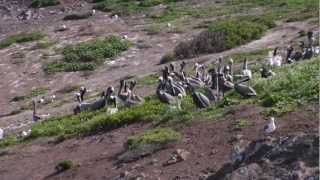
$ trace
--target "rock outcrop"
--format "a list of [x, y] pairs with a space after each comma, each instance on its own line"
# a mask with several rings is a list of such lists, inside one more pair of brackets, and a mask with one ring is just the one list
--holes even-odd
[[270, 180], [278, 179], [287, 180], [319, 180], [319, 135], [313, 134], [308, 135], [304, 134], [293, 136], [281, 138], [270, 140], [259, 140], [251, 143], [244, 151], [244, 159], [240, 162], [230, 163], [226, 164], [214, 174], [207, 179], [209, 180], [217, 180], [221, 179], [236, 180], [261, 179]]

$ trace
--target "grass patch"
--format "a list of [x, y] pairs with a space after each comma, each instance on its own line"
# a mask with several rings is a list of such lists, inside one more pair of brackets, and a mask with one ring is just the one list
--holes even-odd
[[57, 172], [62, 172], [72, 168], [74, 165], [73, 161], [69, 160], [64, 160], [60, 162], [59, 162], [55, 168]]
[[262, 16], [260, 17], [249, 17], [233, 18], [226, 20], [217, 21], [212, 24], [208, 28], [193, 39], [189, 41], [182, 42], [176, 46], [174, 52], [175, 56], [179, 59], [189, 58], [194, 57], [201, 54], [210, 53], [214, 53], [223, 51], [234, 47], [240, 45], [247, 43], [253, 40], [259, 39], [264, 33], [268, 29], [274, 27], [275, 25], [272, 19], [267, 16]]
[[195, 14], [195, 9], [187, 6], [183, 6], [175, 4], [173, 6], [173, 4], [169, 6], [165, 10], [159, 13], [157, 13], [149, 14], [148, 16], [157, 22], [167, 22], [172, 21], [178, 18], [186, 16], [190, 16], [194, 14]]
[[145, 28], [144, 31], [146, 31], [148, 35], [155, 35], [161, 33], [164, 28], [165, 27], [160, 26], [162, 25], [156, 24], [152, 24], [154, 25], [151, 25]]
[[147, 145], [151, 145], [149, 144], [156, 145], [161, 145], [161, 146], [165, 145], [169, 143], [175, 142], [181, 139], [182, 137], [183, 136], [179, 133], [170, 128], [158, 128], [150, 130], [149, 130], [143, 133], [129, 137], [127, 142], [128, 148], [129, 149], [131, 150], [136, 149], [142, 149]]
[[104, 129], [110, 129], [118, 127], [125, 124], [128, 124], [139, 121], [151, 120], [153, 117], [157, 116], [162, 112], [165, 107], [160, 101], [155, 99], [147, 98], [145, 103], [131, 108], [126, 108], [119, 112], [115, 114], [111, 115], [107, 114], [105, 110], [94, 112], [84, 112], [76, 116], [72, 115], [54, 118], [51, 118], [45, 121], [35, 124], [32, 128], [32, 132], [30, 138], [34, 138], [46, 136], [54, 136], [64, 134], [73, 134], [71, 135], [80, 134], [86, 134], [98, 131]]
[[14, 134], [8, 134], [10, 135], [5, 135], [5, 138], [1, 140], [0, 141], [0, 148], [1, 148], [17, 144], [21, 142]]
[[91, 71], [95, 69], [99, 65], [103, 63], [107, 58], [111, 58], [115, 57], [130, 47], [129, 41], [117, 36], [109, 36], [103, 39], [95, 39], [88, 42], [85, 42], [74, 45], [70, 45], [64, 48], [62, 53], [64, 57], [63, 61], [56, 61], [44, 64], [43, 68], [45, 72], [50, 73], [59, 72], [66, 71], [64, 72], [77, 71]]
[[[293, 111], [298, 106], [311, 101], [318, 101], [319, 88], [319, 84], [318, 73], [320, 68], [319, 63], [320, 62], [318, 57], [317, 57], [310, 60], [299, 62], [291, 65], [287, 65], [281, 68], [276, 68], [272, 70], [276, 73], [276, 75], [267, 79], [261, 78], [260, 75], [256, 75], [253, 79], [253, 87], [257, 92], [257, 97], [252, 99], [247, 103], [254, 103], [259, 104], [265, 108], [265, 113], [269, 115], [280, 115], [287, 112]], [[241, 97], [233, 91], [226, 95], [224, 101], [227, 99], [231, 99], [234, 101], [244, 101]]]
[[156, 6], [162, 4], [167, 4], [172, 2], [183, 1], [181, 0], [130, 0], [132, 1], [124, 0], [97, 0], [93, 2], [98, 3], [93, 7], [96, 9], [107, 12], [112, 12], [119, 15], [129, 15], [135, 13], [139, 13], [148, 11], [150, 7]]
[[33, 0], [30, 6], [34, 8], [39, 8], [43, 7], [54, 6], [60, 4], [58, 0]]
[[240, 130], [250, 125], [250, 124], [249, 120], [244, 118], [241, 118], [234, 123], [234, 128], [238, 130]]
[[17, 43], [21, 43], [34, 41], [42, 39], [44, 36], [45, 35], [39, 32], [34, 32], [28, 33], [22, 32], [24, 33], [21, 33], [13, 35], [10, 36], [1, 41], [0, 42], [0, 49], [2, 49], [8, 47], [13, 44]]
[[118, 157], [118, 161], [123, 162], [129, 162], [151, 154], [166, 147], [168, 144], [173, 143], [181, 139], [182, 135], [179, 133], [170, 128], [158, 128], [154, 129], [148, 130], [143, 133], [138, 134], [133, 136], [130, 136], [126, 144], [127, 148], [127, 150]]
[[158, 81], [158, 77], [160, 77], [156, 74], [152, 74], [147, 76], [146, 76], [140, 79], [138, 79], [138, 86], [153, 85], [157, 83]]
[[246, 5], [256, 7], [261, 7], [265, 9], [265, 13], [272, 15], [274, 19], [281, 20], [285, 19], [290, 22], [293, 21], [299, 21], [307, 19], [313, 17], [317, 17], [319, 13], [319, 9], [316, 7], [319, 7], [319, 1], [315, 0], [289, 0], [291, 1], [283, 0], [266, 0], [268, 1], [260, 0], [247, 0], [249, 1], [241, 0], [231, 0], [227, 1], [228, 6], [229, 5]]

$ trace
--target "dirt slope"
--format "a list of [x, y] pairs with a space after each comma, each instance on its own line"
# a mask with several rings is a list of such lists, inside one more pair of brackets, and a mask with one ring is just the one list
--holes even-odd
[[[134, 124], [105, 133], [92, 136], [75, 138], [56, 144], [45, 141], [36, 142], [28, 145], [20, 145], [17, 147], [1, 153], [0, 160], [1, 158], [0, 174], [3, 179], [23, 179], [27, 177], [30, 179], [42, 179], [46, 177], [50, 179], [112, 179], [127, 171], [131, 176], [143, 174], [148, 179], [173, 179], [177, 178], [182, 179], [199, 179], [215, 172], [225, 164], [230, 161], [230, 155], [233, 144], [240, 143], [245, 146], [252, 141], [267, 137], [260, 132], [267, 121], [260, 113], [258, 108], [251, 106], [242, 106], [232, 110], [233, 113], [224, 117], [217, 121], [196, 121], [190, 126], [184, 127], [179, 130], [185, 138], [176, 144], [170, 146], [166, 149], [152, 155], [130, 163], [124, 164], [116, 164], [117, 160], [117, 155], [124, 151], [124, 145], [128, 136], [139, 132], [151, 126], [150, 124]], [[302, 108], [297, 112], [288, 113], [282, 117], [277, 118], [278, 131], [270, 137], [284, 137], [298, 133], [318, 133], [317, 122], [317, 113], [318, 105], [311, 106]], [[189, 157], [186, 161], [167, 166], [162, 165], [168, 161], [176, 149], [183, 149], [191, 153]], [[55, 165], [59, 162], [66, 159], [70, 159], [77, 164], [76, 168], [59, 174], [55, 174]], [[251, 121], [249, 125], [241, 129], [236, 129], [234, 123], [241, 118], [245, 118]]]

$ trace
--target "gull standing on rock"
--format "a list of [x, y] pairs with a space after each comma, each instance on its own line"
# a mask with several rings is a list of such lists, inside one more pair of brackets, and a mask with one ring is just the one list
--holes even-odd
[[264, 126], [264, 132], [270, 134], [268, 133], [272, 133], [276, 130], [275, 119], [274, 117], [270, 117], [270, 119], [267, 125]]

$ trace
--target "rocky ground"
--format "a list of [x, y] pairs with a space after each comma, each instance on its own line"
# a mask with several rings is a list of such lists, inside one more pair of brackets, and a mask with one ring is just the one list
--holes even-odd
[[[190, 125], [181, 127], [179, 131], [183, 134], [183, 139], [177, 143], [170, 145], [165, 149], [151, 155], [132, 162], [119, 163], [117, 158], [124, 150], [124, 146], [128, 136], [149, 128], [153, 124], [145, 123], [139, 123], [94, 135], [69, 139], [58, 144], [52, 139], [48, 138], [6, 149], [0, 149], [0, 179], [8, 180], [23, 179], [122, 179], [127, 179], [141, 177], [145, 179], [255, 179], [263, 178], [268, 179], [308, 179], [318, 178], [318, 148], [319, 144], [318, 115], [319, 105], [313, 104], [277, 118], [278, 132], [267, 137], [261, 131], [266, 121], [259, 108], [255, 106], [247, 106], [235, 107], [231, 114], [218, 120], [194, 122]], [[120, 79], [131, 77], [139, 78], [150, 74], [157, 73], [163, 67], [159, 63], [161, 56], [170, 50], [182, 39], [187, 39], [193, 36], [199, 29], [186, 30], [181, 33], [161, 33], [157, 35], [151, 35], [144, 30], [150, 23], [140, 16], [121, 18], [115, 21], [109, 13], [98, 12], [95, 16], [85, 20], [73, 21], [61, 21], [64, 16], [73, 12], [86, 12], [91, 11], [91, 4], [84, 1], [63, 0], [61, 4], [57, 6], [31, 10], [32, 18], [25, 20], [19, 20], [18, 16], [23, 12], [27, 12], [30, 1], [10, 1], [0, 0], [0, 40], [9, 35], [25, 31], [41, 31], [47, 33], [47, 40], [55, 45], [47, 49], [38, 49], [35, 42], [13, 45], [0, 51], [0, 127], [17, 132], [28, 127], [31, 122], [31, 105], [29, 101], [17, 102], [10, 102], [14, 97], [29, 94], [34, 87], [45, 86], [49, 89], [46, 96], [57, 95], [55, 102], [39, 108], [40, 114], [48, 113], [52, 116], [68, 114], [74, 105], [73, 92], [68, 94], [61, 93], [62, 89], [72, 85], [84, 85], [90, 89], [90, 96], [94, 97], [102, 89], [111, 84], [118, 85]], [[47, 75], [42, 71], [42, 61], [56, 59], [61, 57], [55, 50], [69, 44], [80, 42], [99, 36], [104, 36], [109, 34], [126, 35], [133, 43], [133, 47], [110, 63], [106, 63], [91, 74], [79, 72]], [[278, 26], [268, 31], [263, 38], [221, 53], [211, 54], [188, 60], [188, 63], [199, 62], [213, 63], [217, 57], [242, 52], [249, 52], [263, 48], [272, 48], [276, 46], [283, 46], [299, 37], [299, 31], [317, 30], [318, 26], [313, 23], [314, 19], [289, 23], [279, 22]], [[71, 170], [61, 173], [56, 173], [55, 168], [57, 162], [66, 159], [71, 159], [76, 163], [76, 167]], [[243, 161], [232, 164], [230, 158], [230, 154], [235, 144], [246, 150]], [[234, 128], [234, 122], [242, 117], [251, 120], [249, 125], [241, 129]], [[153, 85], [139, 88], [138, 94], [146, 96], [152, 94], [154, 90]], [[67, 32], [55, 32], [64, 24], [70, 28]], [[180, 159], [171, 161], [174, 155]]]
[[[278, 129], [275, 134], [266, 136], [261, 132], [266, 121], [257, 108], [248, 106], [232, 109], [233, 113], [216, 121], [198, 121], [180, 129], [184, 137], [181, 141], [176, 144], [171, 145], [166, 149], [136, 161], [125, 163], [118, 163], [118, 158], [125, 149], [125, 143], [128, 136], [148, 128], [152, 124], [135, 124], [108, 132], [91, 136], [72, 139], [56, 144], [51, 139], [43, 140], [27, 145], [20, 145], [14, 149], [6, 150], [1, 152], [1, 161], [0, 174], [5, 179], [22, 179], [26, 177], [33, 179], [40, 179], [44, 177], [48, 179], [116, 179], [122, 174], [126, 174], [126, 179], [142, 176], [146, 179], [222, 179], [226, 177], [247, 179], [251, 177], [255, 179], [263, 176], [267, 179], [274, 179], [275, 175], [284, 179], [290, 179], [297, 174], [300, 178], [319, 175], [318, 168], [318, 126], [317, 113], [318, 105], [302, 108], [299, 112], [290, 113], [277, 119]], [[235, 145], [239, 145], [243, 149], [247, 148], [245, 158], [240, 164], [231, 165], [230, 153]], [[60, 160], [71, 159], [76, 163], [76, 168], [56, 175], [55, 166]], [[238, 130], [233, 123], [240, 118], [250, 119], [250, 125]], [[178, 155], [182, 156], [181, 161], [170, 161], [175, 152], [180, 149], [184, 151]], [[270, 151], [266, 156], [263, 151]], [[269, 171], [264, 171], [267, 167]]]

